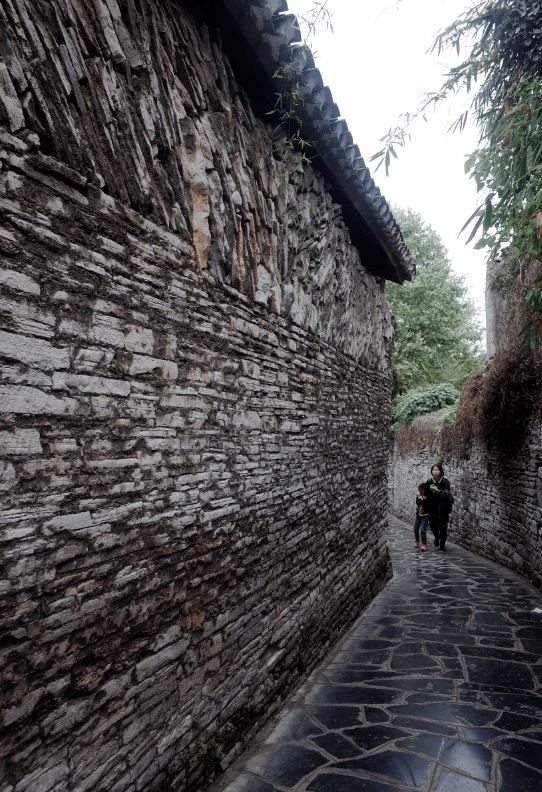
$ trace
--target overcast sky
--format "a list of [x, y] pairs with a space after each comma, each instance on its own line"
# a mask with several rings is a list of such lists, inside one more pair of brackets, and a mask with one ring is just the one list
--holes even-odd
[[[444, 71], [444, 54], [426, 54], [436, 32], [452, 22], [471, 3], [466, 0], [400, 0], [396, 5], [396, 0], [328, 0], [328, 6], [333, 12], [333, 35], [320, 26], [316, 38], [317, 64], [366, 162], [381, 146], [379, 140], [403, 112], [414, 110], [422, 91], [439, 89]], [[448, 249], [454, 269], [467, 278], [467, 283], [480, 309], [479, 317], [484, 322], [485, 253], [464, 245], [469, 235], [464, 233], [458, 240], [458, 233], [478, 204], [474, 183], [464, 173], [465, 155], [476, 149], [476, 131], [469, 127], [462, 133], [446, 133], [448, 126], [462, 111], [465, 101], [464, 97], [434, 114], [430, 112], [427, 124], [421, 121], [412, 129], [412, 140], [393, 162], [387, 178], [383, 167], [374, 175], [375, 162], [369, 164], [376, 182], [389, 203], [412, 208], [439, 233]], [[288, 0], [290, 10], [295, 13], [312, 5], [311, 0]]]

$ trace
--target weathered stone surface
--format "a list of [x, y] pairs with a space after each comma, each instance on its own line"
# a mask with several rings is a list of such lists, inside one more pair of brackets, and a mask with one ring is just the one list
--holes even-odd
[[[187, 777], [189, 790], [203, 788], [218, 763], [199, 749], [216, 739], [231, 761], [364, 606], [388, 575], [385, 496], [393, 327], [380, 279], [369, 273], [370, 253], [356, 249], [323, 176], [310, 166], [297, 179], [297, 190], [279, 190], [281, 171], [272, 128], [256, 116], [214, 29], [175, 2], [58, 0], [46, 3], [14, 1], [0, 5], [4, 93], [0, 107], [0, 279], [2, 304], [0, 440], [2, 644], [0, 659], [2, 709], [7, 713], [0, 739], [3, 784], [18, 791], [170, 789]], [[311, 225], [311, 244], [304, 244], [299, 226]]]

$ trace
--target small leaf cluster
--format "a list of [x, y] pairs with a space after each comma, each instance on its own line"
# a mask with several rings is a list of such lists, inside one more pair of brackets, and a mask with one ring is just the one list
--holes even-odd
[[297, 15], [299, 29], [303, 31], [303, 41], [301, 45], [291, 45], [289, 49], [290, 62], [285, 62], [273, 73], [273, 80], [285, 80], [285, 89], [275, 93], [276, 100], [274, 109], [268, 111], [266, 115], [274, 115], [279, 119], [275, 130], [284, 129], [287, 133], [278, 143], [277, 153], [285, 165], [278, 188], [281, 195], [288, 186], [299, 187], [291, 184], [291, 177], [312, 161], [307, 152], [312, 147], [302, 134], [302, 121], [298, 111], [301, 101], [301, 84], [303, 68], [310, 54], [309, 43], [315, 33], [318, 25], [324, 23], [333, 33], [332, 15], [327, 6], [330, 0], [314, 0], [313, 5], [303, 14]]
[[402, 395], [396, 397], [392, 406], [392, 418], [391, 431], [393, 435], [401, 423], [410, 424], [415, 417], [435, 412], [447, 405], [452, 405], [459, 399], [459, 391], [449, 383], [439, 383], [441, 384], [413, 389]]

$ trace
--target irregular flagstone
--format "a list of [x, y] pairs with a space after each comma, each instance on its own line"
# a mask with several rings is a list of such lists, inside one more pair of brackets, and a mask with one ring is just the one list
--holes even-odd
[[[542, 612], [542, 595], [513, 573], [450, 544], [445, 555], [430, 548], [425, 554], [414, 550], [411, 526], [391, 517], [389, 537], [395, 576], [310, 679], [291, 710], [282, 715], [266, 743], [281, 742], [280, 749], [261, 748], [245, 765], [242, 759], [214, 789], [229, 792], [268, 792], [276, 786], [300, 792], [542, 792]], [[246, 786], [246, 778], [254, 778], [253, 786]]]

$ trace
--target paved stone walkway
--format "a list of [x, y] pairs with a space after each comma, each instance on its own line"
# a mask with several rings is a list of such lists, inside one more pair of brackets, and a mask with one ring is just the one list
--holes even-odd
[[391, 517], [389, 535], [395, 577], [359, 619], [333, 655], [315, 672], [256, 754], [247, 761], [239, 777], [227, 786], [227, 792], [396, 792], [415, 789], [421, 792], [542, 792], [542, 598], [536, 590], [514, 574], [449, 543], [444, 555], [431, 545], [425, 554], [414, 550], [411, 526]]

